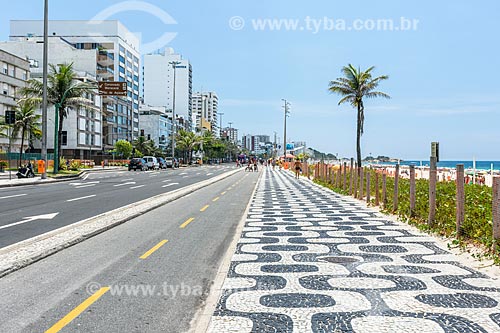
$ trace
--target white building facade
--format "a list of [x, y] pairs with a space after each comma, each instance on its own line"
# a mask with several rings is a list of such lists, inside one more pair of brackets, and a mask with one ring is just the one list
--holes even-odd
[[[127, 82], [128, 88], [127, 97], [109, 97], [103, 98], [103, 130], [102, 143], [106, 148], [111, 148], [115, 142], [121, 139], [131, 140], [137, 137], [139, 133], [139, 107], [140, 55], [139, 49], [140, 41], [138, 37], [132, 33], [122, 24], [118, 21], [113, 20], [107, 21], [83, 21], [63, 20], [59, 21], [51, 20], [49, 24], [49, 39], [61, 37], [77, 49], [86, 50], [93, 50], [98, 52], [94, 66], [97, 70], [97, 77], [99, 81], [118, 81]], [[11, 25], [10, 37], [11, 41], [21, 41], [36, 38], [40, 40], [43, 36], [43, 21], [37, 20], [12, 20]]]
[[[192, 68], [189, 60], [183, 59], [181, 55], [174, 53], [173, 49], [168, 48], [162, 53], [144, 55], [143, 80], [143, 92], [144, 104], [165, 107], [170, 118], [174, 108], [174, 99], [175, 101], [175, 113], [176, 117], [183, 128], [189, 131], [193, 130], [194, 124], [192, 124]], [[175, 88], [174, 85], [174, 64], [175, 62]]]
[[[10, 52], [6, 52], [0, 45], [0, 117], [5, 118], [5, 111], [14, 111], [17, 106], [18, 90], [26, 86], [26, 82], [29, 78], [29, 63], [26, 58], [20, 57]], [[0, 151], [8, 152], [9, 146], [9, 139], [0, 137]], [[19, 151], [21, 143], [20, 140], [12, 140], [11, 145], [11, 151]], [[29, 143], [26, 142], [25, 145]]]
[[[102, 124], [101, 99], [97, 92], [84, 95], [87, 102], [83, 107], [68, 109], [68, 116], [64, 119], [62, 131], [62, 141], [61, 145], [63, 156], [70, 158], [86, 159], [91, 157], [92, 152], [102, 151]], [[72, 63], [77, 79], [90, 84], [97, 85], [96, 63], [98, 55], [97, 50], [77, 50], [73, 45], [61, 38], [55, 37], [49, 39], [49, 64], [57, 65]], [[0, 42], [0, 49], [8, 50], [20, 57], [28, 60], [31, 78], [42, 80], [42, 65], [43, 43], [39, 43], [39, 38], [31, 37], [26, 39], [6, 42]], [[49, 106], [47, 115], [48, 119], [47, 148], [53, 150], [55, 133], [54, 125], [55, 121], [55, 106]], [[35, 142], [35, 150], [40, 150], [41, 142]]]
[[206, 130], [210, 130], [216, 137], [220, 137], [220, 131], [218, 121], [218, 95], [214, 92], [204, 92], [200, 93], [198, 92], [192, 95], [192, 99], [193, 127], [195, 128], [195, 132], [198, 132]]

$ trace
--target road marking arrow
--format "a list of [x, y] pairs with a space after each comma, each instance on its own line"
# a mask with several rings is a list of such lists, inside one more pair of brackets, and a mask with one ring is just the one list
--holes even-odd
[[53, 213], [49, 214], [40, 215], [36, 216], [26, 217], [21, 221], [2, 226], [0, 226], [0, 229], [3, 229], [17, 225], [22, 224], [33, 221], [38, 220], [50, 220], [57, 216], [60, 213]]

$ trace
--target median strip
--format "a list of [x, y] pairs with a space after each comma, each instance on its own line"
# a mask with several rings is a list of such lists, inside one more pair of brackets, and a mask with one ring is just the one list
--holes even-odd
[[200, 209], [200, 212], [204, 212], [209, 206], [210, 205], [206, 205]]
[[147, 258], [153, 253], [161, 247], [166, 243], [169, 241], [167, 240], [163, 240], [156, 245], [141, 256], [140, 255], [140, 259], [145, 259]]
[[95, 302], [111, 288], [108, 287], [102, 287], [95, 293], [88, 298], [59, 321], [44, 333], [54, 333], [58, 332], [62, 329], [72, 321], [90, 306]]
[[194, 218], [190, 218], [187, 220], [182, 224], [181, 224], [179, 228], [183, 228], [182, 229], [184, 228], [193, 221], [194, 221]]

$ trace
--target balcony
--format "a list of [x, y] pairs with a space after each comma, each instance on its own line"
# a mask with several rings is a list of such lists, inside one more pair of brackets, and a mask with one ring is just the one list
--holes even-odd
[[98, 66], [97, 71], [97, 73], [100, 79], [108, 79], [114, 77], [114, 71], [111, 69]]
[[108, 66], [112, 66], [114, 63], [114, 59], [106, 53], [104, 54], [100, 53], [97, 57], [97, 63], [101, 66], [105, 67]]

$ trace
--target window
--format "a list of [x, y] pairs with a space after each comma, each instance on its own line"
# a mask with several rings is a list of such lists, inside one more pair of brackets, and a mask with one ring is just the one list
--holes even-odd
[[62, 143], [63, 146], [67, 146], [68, 139], [67, 135], [67, 131], [62, 131], [61, 139]]
[[125, 64], [126, 62], [125, 58], [121, 55], [120, 54], [119, 59], [120, 62]]
[[10, 68], [10, 76], [15, 77], [15, 67], [13, 66], [9, 66]]
[[22, 79], [24, 80], [27, 80], [28, 78], [27, 71], [23, 71], [22, 75]]
[[8, 95], [9, 91], [9, 86], [6, 82], [5, 84], [4, 82], [2, 92], [4, 95]]
[[123, 74], [125, 74], [125, 68], [124, 68], [121, 66], [119, 66], [119, 72]]
[[125, 48], [121, 45], [119, 45], [119, 51], [125, 53]]
[[6, 74], [7, 76], [8, 72], [8, 66], [5, 62], [3, 65], [3, 74]]

